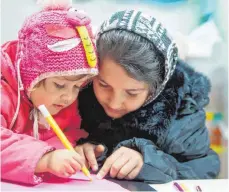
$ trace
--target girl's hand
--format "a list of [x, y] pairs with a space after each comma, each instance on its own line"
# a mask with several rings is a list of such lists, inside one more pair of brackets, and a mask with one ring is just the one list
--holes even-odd
[[96, 158], [100, 156], [101, 156], [105, 149], [103, 145], [96, 145], [89, 143], [85, 143], [85, 144], [75, 147], [76, 152], [83, 158], [84, 162], [85, 163], [87, 167], [91, 167], [93, 171], [97, 171], [98, 170], [98, 166]]
[[48, 153], [43, 156], [38, 163], [35, 171], [36, 173], [43, 172], [49, 172], [59, 177], [69, 177], [74, 174], [78, 171], [82, 169], [80, 168], [84, 165], [82, 157], [74, 151], [72, 151], [65, 149], [59, 149], [61, 150], [56, 150]]
[[99, 179], [103, 179], [102, 178], [109, 173], [112, 178], [124, 179], [131, 180], [135, 178], [139, 173], [140, 172], [143, 165], [143, 159], [142, 155], [138, 152], [132, 149], [124, 147], [122, 147], [117, 150], [109, 157], [107, 159], [97, 175], [98, 180]]

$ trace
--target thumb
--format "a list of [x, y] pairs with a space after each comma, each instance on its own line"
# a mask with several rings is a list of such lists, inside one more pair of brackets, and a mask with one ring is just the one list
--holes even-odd
[[104, 146], [100, 144], [101, 145], [97, 145], [95, 148], [95, 156], [97, 157], [101, 156], [105, 149], [105, 147]]

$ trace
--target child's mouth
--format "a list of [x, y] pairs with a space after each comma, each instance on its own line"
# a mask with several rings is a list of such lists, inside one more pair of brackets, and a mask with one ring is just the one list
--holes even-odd
[[54, 104], [53, 106], [58, 109], [60, 109], [65, 108], [63, 107], [65, 106], [61, 105]]

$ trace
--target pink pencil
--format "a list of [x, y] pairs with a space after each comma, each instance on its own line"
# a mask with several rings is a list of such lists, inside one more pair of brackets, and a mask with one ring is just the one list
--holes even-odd
[[185, 192], [184, 191], [180, 185], [176, 182], [173, 183], [173, 184], [177, 191], [181, 192]]

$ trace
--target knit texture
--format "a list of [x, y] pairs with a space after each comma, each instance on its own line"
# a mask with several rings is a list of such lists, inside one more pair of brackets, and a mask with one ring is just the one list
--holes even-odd
[[[88, 74], [96, 75], [98, 72], [97, 64], [93, 69], [89, 66], [87, 61], [84, 48], [82, 42], [78, 33], [72, 21], [68, 14], [70, 10], [47, 10], [38, 12], [27, 18], [22, 28], [19, 32], [19, 47], [17, 56], [17, 60], [21, 59], [20, 66], [20, 73], [22, 82], [24, 89], [28, 91], [32, 89], [38, 82], [48, 77], [73, 75]], [[72, 40], [79, 41], [77, 45], [72, 45], [70, 43], [71, 48], [65, 50], [59, 51], [54, 51], [47, 47], [66, 40]], [[95, 45], [93, 42], [93, 36], [91, 26], [87, 21], [86, 27], [93, 44], [95, 50]], [[51, 25], [54, 28], [53, 33], [48, 32], [48, 29]], [[69, 38], [68, 34], [74, 32], [76, 32]], [[62, 35], [58, 35], [58, 33], [62, 33]], [[60, 31], [64, 28], [63, 32]]]

